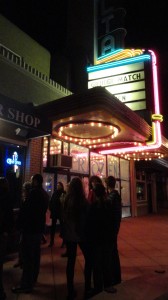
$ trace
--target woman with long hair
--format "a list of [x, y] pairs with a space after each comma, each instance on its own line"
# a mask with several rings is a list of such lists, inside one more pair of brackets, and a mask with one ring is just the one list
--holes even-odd
[[70, 182], [67, 194], [65, 199], [64, 210], [65, 233], [64, 237], [66, 242], [67, 252], [67, 265], [66, 269], [67, 283], [68, 294], [67, 299], [68, 300], [74, 299], [76, 296], [76, 292], [74, 288], [74, 273], [77, 251], [78, 244], [81, 249], [85, 259], [85, 268], [84, 272], [85, 278], [85, 291], [90, 289], [90, 284], [91, 280], [90, 275], [90, 254], [88, 248], [88, 244], [86, 241], [86, 227], [89, 205], [86, 199], [83, 186], [82, 180], [78, 177], [74, 177]]

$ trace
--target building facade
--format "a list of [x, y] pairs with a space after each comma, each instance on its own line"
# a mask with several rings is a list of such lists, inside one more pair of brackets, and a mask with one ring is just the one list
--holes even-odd
[[[82, 32], [88, 32], [85, 27], [86, 21], [92, 31], [88, 38], [87, 34], [81, 35], [82, 41], [75, 42], [76, 34], [72, 35], [75, 24], [74, 11], [76, 3], [70, 8], [67, 47], [71, 50], [69, 60], [71, 65], [70, 82], [67, 89], [50, 78], [50, 53], [38, 44], [3, 17], [0, 15], [0, 21], [3, 25], [0, 29], [0, 62], [1, 68], [0, 75], [2, 79], [0, 83], [1, 107], [5, 107], [4, 103], [8, 103], [9, 113], [1, 117], [4, 123], [4, 129], [1, 135], [2, 148], [1, 153], [2, 161], [10, 160], [13, 176], [21, 182], [30, 179], [31, 175], [37, 172], [43, 173], [45, 188], [51, 194], [56, 186], [56, 182], [61, 180], [66, 184], [74, 176], [78, 175], [82, 177], [86, 193], [88, 192], [88, 179], [90, 175], [99, 175], [102, 179], [110, 175], [117, 177], [117, 188], [121, 194], [123, 206], [123, 217], [144, 215], [150, 213], [155, 213], [161, 208], [168, 208], [167, 167], [166, 160], [168, 143], [166, 138], [161, 135], [160, 127], [161, 115], [160, 111], [154, 110], [152, 115], [149, 111], [153, 108], [153, 101], [151, 97], [151, 90], [147, 91], [141, 87], [141, 94], [148, 93], [144, 101], [140, 110], [134, 109], [136, 105], [129, 101], [125, 104], [126, 97], [124, 93], [110, 92], [106, 88], [107, 80], [98, 78], [90, 79], [90, 74], [99, 71], [100, 67], [110, 70], [114, 70], [115, 66], [108, 63], [116, 63], [117, 60], [109, 60], [109, 54], [113, 54], [118, 46], [123, 48], [125, 32], [124, 28], [115, 36], [110, 32], [96, 31], [96, 19], [92, 17], [97, 8], [93, 6], [88, 15], [91, 19], [83, 19]], [[149, 82], [142, 83], [144, 75], [144, 71], [141, 66], [141, 71], [133, 69], [138, 77], [131, 76], [136, 83], [141, 75], [141, 83], [149, 87]], [[108, 86], [117, 79], [118, 74], [115, 69], [115, 74], [108, 75]], [[111, 14], [110, 10], [103, 7], [104, 20]], [[148, 152], [149, 144], [159, 142], [159, 147], [154, 147]], [[91, 79], [97, 81], [89, 90], [87, 85]], [[2, 163], [1, 174], [6, 174], [7, 170]], [[145, 53], [139, 52], [134, 56], [140, 59]], [[99, 7], [99, 21], [101, 25], [101, 8]], [[16, 110], [11, 110], [11, 106], [12, 101]], [[122, 80], [120, 75], [120, 84], [126, 84]], [[31, 47], [21, 47], [27, 43]], [[104, 33], [104, 40], [100, 40], [99, 33], [102, 38]], [[114, 22], [113, 26], [118, 26], [118, 23]], [[18, 147], [23, 150], [17, 152]], [[23, 162], [22, 169], [19, 162]], [[124, 11], [119, 15], [123, 17]], [[96, 37], [98, 37], [98, 42], [96, 45]], [[139, 149], [140, 145], [145, 151]], [[14, 200], [16, 207], [18, 202]], [[90, 46], [93, 40], [93, 47]], [[131, 146], [134, 151], [130, 150]], [[119, 94], [123, 101], [119, 98]], [[10, 154], [6, 157], [6, 153]]]
[[8, 177], [13, 194], [14, 207], [18, 208], [21, 194], [21, 187], [24, 181], [29, 180], [33, 173], [42, 173], [42, 148], [43, 142], [42, 137], [51, 134], [51, 126], [46, 117], [45, 112], [39, 116], [37, 110], [37, 106], [47, 101], [51, 101], [71, 94], [71, 92], [54, 81], [50, 79], [50, 53], [44, 48], [4, 17], [0, 14], [0, 105], [0, 120], [1, 124], [0, 133], [0, 150], [1, 160], [0, 175]]

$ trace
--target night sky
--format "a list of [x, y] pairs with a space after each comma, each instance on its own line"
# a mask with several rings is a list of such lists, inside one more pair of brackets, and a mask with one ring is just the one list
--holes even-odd
[[[66, 25], [65, 21], [66, 17], [64, 13], [66, 4], [68, 0], [49, 0], [45, 2], [37, 0], [28, 1], [24, 0], [0, 0], [0, 12], [21, 29], [27, 33], [52, 52], [55, 44], [54, 41], [61, 39], [61, 34], [60, 30], [64, 31]], [[167, 6], [167, 2], [162, 0], [154, 2], [150, 0], [132, 1], [124, 1], [120, 0], [116, 1], [108, 0], [115, 3], [121, 3], [126, 10], [125, 23], [125, 27], [127, 30], [126, 43], [125, 47], [144, 47], [168, 51], [168, 32], [167, 17], [168, 11]], [[79, 2], [84, 0], [74, 0]], [[53, 28], [52, 32], [50, 33], [51, 28]], [[53, 32], [55, 33], [55, 37], [53, 36]]]
[[[116, 1], [113, 2], [119, 4], [126, 9], [125, 26], [127, 33], [125, 40], [125, 48], [129, 47], [134, 48], [146, 48], [155, 50], [158, 55], [159, 76], [161, 85], [161, 96], [164, 109], [168, 107], [166, 101], [168, 90], [168, 33], [167, 14], [168, 16], [167, 1], [162, 0], [158, 1], [145, 0], [137, 1], [124, 1], [120, 0]], [[51, 52], [54, 53], [56, 44], [58, 48], [63, 42], [63, 36], [62, 32], [65, 32], [66, 28], [66, 15], [63, 13], [67, 2], [67, 0], [48, 0], [43, 5], [42, 1], [36, 0], [31, 1], [19, 0], [0, 0], [0, 13], [6, 17], [12, 22]], [[78, 2], [86, 0], [78, 0]], [[52, 27], [54, 31], [50, 31]]]
[[66, 17], [64, 13], [60, 13], [64, 10], [66, 0], [49, 0], [45, 2], [37, 0], [4, 0], [0, 0], [0, 11], [2, 15], [3, 15], [22, 30], [51, 52], [54, 52], [54, 48], [57, 43], [56, 42], [60, 41], [61, 43], [61, 38], [63, 38], [62, 31], [66, 30], [65, 25], [66, 24], [65, 19]]

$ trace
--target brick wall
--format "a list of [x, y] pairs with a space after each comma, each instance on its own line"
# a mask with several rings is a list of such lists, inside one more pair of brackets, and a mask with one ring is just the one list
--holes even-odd
[[43, 139], [41, 138], [36, 138], [29, 141], [28, 146], [26, 157], [25, 177], [25, 181], [30, 180], [31, 176], [35, 174], [36, 173], [41, 173], [42, 175], [42, 151]]

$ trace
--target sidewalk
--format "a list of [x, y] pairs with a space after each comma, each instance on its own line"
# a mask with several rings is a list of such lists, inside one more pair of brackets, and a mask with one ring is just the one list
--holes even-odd
[[[168, 300], [168, 211], [167, 214], [155, 215], [133, 218], [127, 218], [122, 220], [118, 245], [120, 256], [122, 272], [122, 278], [123, 282], [117, 286], [117, 294], [109, 294], [104, 292], [92, 298], [94, 300], [106, 300], [110, 299], [121, 300]], [[55, 245], [52, 249], [47, 247], [48, 244], [42, 245], [41, 267], [37, 285], [32, 294], [12, 294], [11, 287], [18, 284], [21, 273], [20, 269], [12, 268], [17, 258], [17, 254], [9, 256], [4, 266], [4, 273], [5, 285], [7, 296], [7, 300], [62, 300], [66, 299], [67, 292], [66, 287], [66, 262], [67, 258], [62, 258], [61, 255], [65, 250], [60, 248], [62, 241], [57, 234], [55, 238]], [[83, 271], [84, 259], [79, 249], [78, 251], [75, 272], [75, 284], [78, 295], [76, 300], [83, 300], [83, 281], [84, 283]]]

